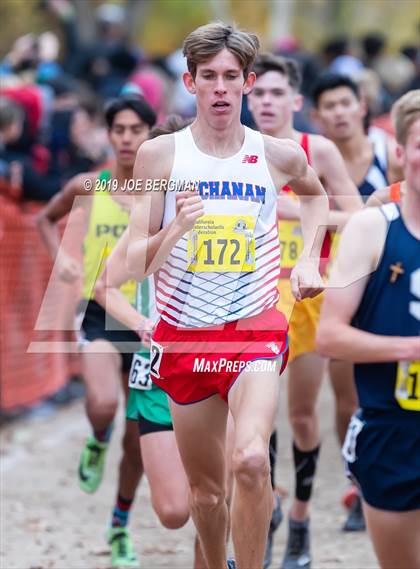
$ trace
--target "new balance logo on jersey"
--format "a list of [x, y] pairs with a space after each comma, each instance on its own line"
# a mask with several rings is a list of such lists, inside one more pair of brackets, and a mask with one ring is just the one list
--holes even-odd
[[258, 156], [256, 155], [245, 155], [242, 161], [242, 163], [249, 163], [253, 164], [257, 163], [258, 159]]
[[278, 346], [273, 342], [269, 342], [271, 343], [266, 344], [266, 348], [267, 347], [272, 350], [273, 353], [277, 355], [281, 354], [280, 353], [280, 350]]

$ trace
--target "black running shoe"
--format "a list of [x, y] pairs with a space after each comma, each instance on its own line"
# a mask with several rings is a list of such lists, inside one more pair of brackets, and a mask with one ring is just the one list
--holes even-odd
[[267, 540], [263, 564], [263, 569], [267, 569], [270, 565], [272, 561], [272, 552], [273, 540], [274, 534], [280, 525], [283, 518], [280, 495], [275, 495], [276, 504], [273, 510], [272, 517], [270, 523]]
[[360, 496], [355, 496], [351, 505], [348, 512], [348, 516], [343, 526], [343, 531], [348, 532], [366, 531], [366, 526], [362, 506], [361, 500]]
[[309, 519], [304, 522], [297, 522], [289, 518], [289, 532], [285, 555], [280, 569], [310, 569], [311, 565], [310, 542]]

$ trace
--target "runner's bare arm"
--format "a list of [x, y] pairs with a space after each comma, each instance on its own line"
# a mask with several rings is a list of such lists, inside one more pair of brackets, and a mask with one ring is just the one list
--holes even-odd
[[152, 330], [154, 325], [153, 321], [143, 315], [130, 304], [124, 295], [119, 289], [126, 281], [130, 279], [130, 275], [126, 266], [126, 256], [128, 244], [128, 230], [126, 230], [118, 241], [115, 247], [112, 251], [107, 261], [103, 271], [96, 283], [94, 289], [94, 298], [111, 315], [133, 331], [137, 332], [147, 330]]
[[333, 142], [323, 137], [315, 135], [311, 135], [310, 139], [311, 143], [313, 166], [324, 185], [329, 196], [333, 198], [334, 209], [330, 209], [329, 216], [329, 223], [330, 227], [335, 226], [339, 232], [342, 230], [345, 224], [354, 212], [363, 208], [363, 202], [356, 186], [351, 179], [348, 173], [343, 159], [338, 149]]
[[320, 254], [328, 223], [328, 197], [313, 169], [308, 165], [305, 153], [300, 146], [293, 141], [269, 137], [265, 137], [267, 158], [274, 182], [279, 189], [287, 183], [300, 199], [301, 224], [304, 243], [304, 249], [297, 263], [292, 272], [291, 279], [292, 293], [298, 301], [308, 297], [313, 297], [323, 291], [323, 283], [318, 270]]
[[385, 204], [391, 201], [390, 189], [391, 188], [388, 187], [377, 190], [370, 195], [364, 207], [377, 207]]
[[386, 236], [387, 224], [381, 212], [372, 208], [355, 214], [345, 227], [340, 242], [337, 258], [333, 266], [330, 282], [323, 305], [320, 322], [318, 327], [317, 342], [318, 351], [324, 356], [356, 363], [398, 361], [415, 358], [415, 349], [420, 350], [420, 340], [416, 338], [383, 336], [360, 330], [351, 325], [351, 321], [360, 303], [371, 273], [375, 270], [381, 255]]
[[[90, 206], [92, 194], [86, 192], [84, 185], [88, 178], [91, 182], [91, 188], [98, 174], [93, 173], [78, 175], [69, 180], [62, 190], [53, 197], [38, 214], [37, 221], [37, 226], [43, 240], [52, 259], [55, 260], [59, 251], [61, 255], [57, 259], [57, 264], [59, 275], [64, 281], [71, 282], [81, 275], [81, 268], [76, 260], [60, 250], [61, 238], [60, 232], [58, 226], [58, 221], [71, 212], [74, 207], [82, 207], [88, 209]], [[84, 196], [78, 200], [77, 205], [75, 200], [79, 196]]]
[[164, 213], [165, 199], [165, 194], [163, 190], [145, 192], [145, 185], [148, 180], [168, 180], [172, 166], [174, 151], [173, 135], [165, 135], [144, 143], [139, 150], [134, 169], [134, 178], [143, 180], [143, 186], [136, 196], [136, 202], [130, 218], [129, 229], [129, 240], [127, 252], [127, 266], [131, 276], [140, 281], [157, 271], [164, 263], [173, 247], [184, 234], [192, 228], [195, 222], [203, 213], [203, 207], [201, 197], [195, 192], [185, 192], [184, 196], [177, 195], [177, 200], [179, 204], [176, 217], [165, 227], [161, 228]]
[[[72, 210], [76, 196], [89, 195], [84, 188], [84, 184], [87, 178], [92, 180], [96, 178], [96, 174], [79, 174], [68, 181], [61, 191], [52, 198], [39, 213], [37, 217], [37, 225], [43, 240], [53, 260], [58, 252], [60, 244], [60, 235], [57, 226], [58, 221], [68, 214]], [[84, 200], [80, 200], [80, 204], [84, 205]]]
[[289, 147], [287, 151], [283, 150], [279, 163], [279, 167], [284, 174], [289, 178], [287, 182], [294, 192], [299, 198], [300, 204], [302, 231], [305, 245], [303, 250], [302, 257], [307, 259], [314, 258], [318, 260], [325, 235], [325, 231], [328, 224], [328, 200], [327, 195], [313, 169], [307, 163], [306, 157], [302, 149], [293, 142], [294, 147]]
[[[348, 220], [354, 212], [362, 208], [363, 204], [361, 197], [355, 185], [352, 181], [347, 172], [343, 158], [334, 143], [324, 137], [316, 135], [310, 135], [310, 143], [312, 166], [323, 183], [330, 200], [330, 207], [328, 219], [329, 229], [341, 231]], [[289, 196], [280, 194], [278, 198], [277, 207], [279, 218], [284, 219], [300, 219], [300, 212], [299, 203], [291, 200]]]

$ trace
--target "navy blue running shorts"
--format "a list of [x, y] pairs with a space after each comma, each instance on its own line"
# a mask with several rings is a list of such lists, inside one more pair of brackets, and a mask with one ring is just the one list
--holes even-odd
[[401, 512], [411, 510], [420, 509], [420, 413], [411, 411], [405, 412], [385, 412], [373, 410], [360, 410], [355, 413], [350, 422], [343, 449], [343, 456], [346, 462], [350, 477], [354, 479], [360, 487], [363, 498], [370, 506], [384, 510]]

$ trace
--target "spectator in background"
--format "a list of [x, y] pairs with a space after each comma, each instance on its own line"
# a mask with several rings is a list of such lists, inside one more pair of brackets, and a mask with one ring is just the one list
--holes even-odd
[[420, 89], [420, 49], [417, 49], [416, 57], [414, 62], [415, 66], [415, 74], [409, 86], [409, 90], [415, 90]]
[[394, 132], [391, 123], [389, 111], [392, 102], [390, 96], [384, 88], [377, 73], [371, 69], [365, 69], [359, 76], [356, 81], [360, 90], [361, 96], [367, 107], [367, 113], [365, 117], [365, 129], [372, 141], [377, 137], [386, 137], [388, 135], [394, 136]]
[[353, 78], [357, 77], [364, 68], [362, 61], [353, 55], [348, 37], [342, 36], [331, 40], [324, 45], [323, 50], [324, 59], [328, 67], [328, 72], [349, 76]]
[[386, 38], [382, 33], [378, 32], [372, 32], [362, 37], [361, 41], [361, 45], [363, 52], [362, 58], [364, 63], [366, 67], [374, 67], [376, 62], [383, 54], [385, 50], [386, 46]]
[[383, 85], [387, 90], [393, 102], [394, 101], [407, 90], [415, 75], [415, 66], [409, 58], [402, 54], [398, 54], [381, 58], [381, 60], [376, 64], [375, 69], [379, 75]]
[[157, 124], [161, 123], [166, 119], [168, 103], [167, 96], [170, 89], [169, 84], [170, 80], [165, 78], [163, 71], [156, 66], [147, 64], [131, 76], [128, 84], [123, 88], [122, 92], [136, 92], [144, 97], [147, 102], [154, 110], [157, 114]]
[[73, 111], [70, 119], [69, 130], [69, 143], [68, 148], [64, 149], [60, 158], [63, 173], [62, 174], [63, 179], [67, 180], [79, 173], [92, 170], [98, 167], [109, 159], [111, 150], [108, 140], [107, 133], [102, 121], [102, 115], [95, 104], [95, 100], [87, 100], [81, 102]]
[[46, 6], [52, 13], [58, 17], [62, 25], [65, 38], [65, 70], [72, 75], [87, 82], [96, 93], [104, 100], [119, 95], [130, 74], [134, 71], [141, 60], [141, 55], [140, 51], [130, 46], [125, 36], [125, 12], [122, 6], [115, 4], [101, 4], [96, 11], [96, 37], [89, 45], [82, 42], [79, 35], [74, 7], [68, 0], [48, 0]]
[[[60, 189], [60, 181], [59, 177], [50, 172], [49, 164], [47, 160], [48, 152], [42, 147], [30, 145], [25, 141], [25, 112], [23, 108], [9, 98], [0, 96], [0, 161], [2, 165], [0, 172], [3, 182], [3, 189], [10, 183], [9, 194], [13, 198], [20, 197], [27, 200], [47, 201]], [[17, 191], [17, 186], [20, 186], [20, 191]], [[44, 157], [40, 156], [44, 150]]]
[[0, 77], [15, 75], [20, 77], [24, 83], [34, 83], [35, 81], [49, 79], [59, 76], [62, 72], [61, 67], [56, 61], [58, 56], [60, 47], [58, 38], [52, 31], [47, 31], [38, 36], [32, 33], [19, 37], [14, 43], [11, 50], [0, 63]]
[[31, 33], [20, 37], [15, 41], [10, 52], [4, 58], [0, 65], [0, 76], [9, 75], [18, 75], [29, 72], [32, 76], [28, 79], [34, 79], [35, 73], [38, 63], [38, 44], [36, 35]]
[[177, 78], [174, 88], [170, 107], [170, 111], [180, 115], [183, 117], [193, 117], [196, 113], [195, 97], [190, 94], [185, 88], [182, 77], [183, 73], [187, 71], [187, 65], [181, 49], [178, 49], [166, 58], [166, 65], [170, 72]]
[[302, 107], [299, 111], [294, 113], [293, 122], [295, 129], [309, 133], [314, 133], [316, 132], [312, 123], [310, 115], [311, 109], [311, 103], [310, 98], [313, 84], [321, 72], [321, 63], [316, 55], [307, 51], [300, 46], [298, 41], [292, 36], [279, 39], [274, 43], [273, 48], [274, 54], [293, 59], [298, 65], [302, 75], [302, 85], [300, 91], [304, 98]]
[[403, 46], [400, 51], [402, 55], [406, 56], [414, 65], [415, 69], [414, 76], [411, 81], [408, 87], [408, 90], [416, 90], [420, 88], [420, 47], [414, 43]]
[[275, 42], [273, 48], [273, 53], [288, 58], [290, 58], [297, 62], [302, 74], [302, 86], [300, 91], [306, 98], [310, 98], [313, 84], [321, 72], [321, 63], [316, 54], [309, 52], [299, 45], [299, 43], [294, 37], [290, 36], [291, 37], [281, 38]]

